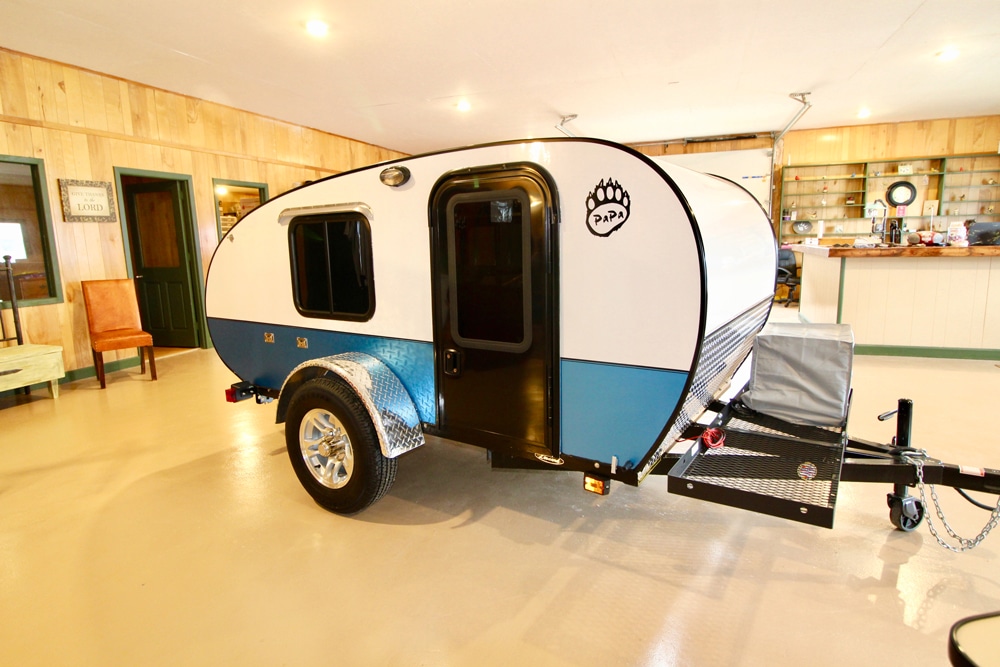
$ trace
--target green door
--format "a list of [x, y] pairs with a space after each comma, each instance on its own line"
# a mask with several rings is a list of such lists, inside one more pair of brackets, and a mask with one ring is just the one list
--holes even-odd
[[140, 311], [144, 329], [152, 334], [155, 346], [180, 347], [199, 347], [199, 334], [195, 315], [193, 283], [190, 267], [188, 227], [185, 223], [182, 182], [162, 179], [162, 181], [131, 184], [123, 187]]

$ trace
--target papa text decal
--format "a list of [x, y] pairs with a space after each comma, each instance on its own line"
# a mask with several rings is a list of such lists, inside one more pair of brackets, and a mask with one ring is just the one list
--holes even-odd
[[609, 178], [601, 181], [595, 189], [588, 194], [586, 203], [587, 211], [587, 225], [591, 232], [597, 236], [606, 237], [623, 226], [629, 217], [630, 209], [630, 198], [628, 192], [615, 180]]

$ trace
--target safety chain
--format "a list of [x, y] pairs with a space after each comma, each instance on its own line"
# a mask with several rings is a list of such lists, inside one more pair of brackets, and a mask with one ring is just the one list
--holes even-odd
[[[928, 484], [936, 513], [949, 536], [957, 540], [960, 546], [955, 546], [945, 541], [939, 534], [929, 514], [926, 515], [928, 527], [932, 535], [940, 545], [956, 553], [967, 551], [976, 548], [1000, 522], [1000, 499], [991, 513], [989, 521], [975, 538], [969, 539], [963, 538], [956, 534], [945, 518], [936, 490], [936, 485]], [[923, 450], [914, 450], [916, 451], [903, 453], [902, 457], [908, 459], [915, 465], [921, 502], [924, 506], [926, 512], [927, 505], [924, 488], [925, 488], [923, 469], [927, 453]]]

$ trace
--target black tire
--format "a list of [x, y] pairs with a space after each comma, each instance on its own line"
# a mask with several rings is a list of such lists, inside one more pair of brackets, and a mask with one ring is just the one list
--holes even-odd
[[923, 503], [918, 500], [914, 502], [918, 517], [914, 518], [903, 514], [903, 504], [901, 500], [896, 500], [890, 500], [890, 520], [893, 526], [897, 529], [904, 532], [910, 532], [916, 529], [923, 521], [925, 514], [925, 509]]
[[351, 514], [361, 511], [385, 495], [395, 479], [397, 461], [382, 454], [374, 425], [360, 398], [344, 382], [328, 377], [310, 379], [297, 389], [292, 396], [286, 417], [285, 432], [287, 449], [292, 466], [302, 486], [322, 508], [340, 514]]

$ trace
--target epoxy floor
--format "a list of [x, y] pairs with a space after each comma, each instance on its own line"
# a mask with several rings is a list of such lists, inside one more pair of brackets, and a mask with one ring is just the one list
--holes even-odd
[[[397, 482], [386, 499], [350, 519], [323, 512], [300, 488], [286, 458], [281, 428], [273, 423], [274, 405], [225, 404], [222, 391], [233, 379], [211, 351], [197, 351], [158, 360], [158, 383], [134, 370], [112, 373], [104, 392], [93, 378], [65, 385], [57, 402], [43, 393], [0, 400], [0, 665], [64, 665], [946, 665], [947, 631], [959, 618], [1000, 609], [999, 533], [972, 553], [954, 554], [939, 547], [924, 526], [909, 535], [891, 530], [883, 485], [843, 484], [833, 531], [666, 494], [665, 477], [650, 478], [638, 489], [617, 485], [606, 498], [584, 493], [579, 474], [491, 471], [481, 450], [436, 440], [400, 459]], [[1000, 393], [1000, 370], [994, 362], [856, 357], [851, 434], [885, 442], [895, 427], [874, 419], [903, 395], [915, 400], [915, 442], [944, 460], [1000, 468], [1000, 435], [994, 427]], [[974, 536], [989, 517], [948, 490], [940, 491], [950, 523], [964, 536]]]

